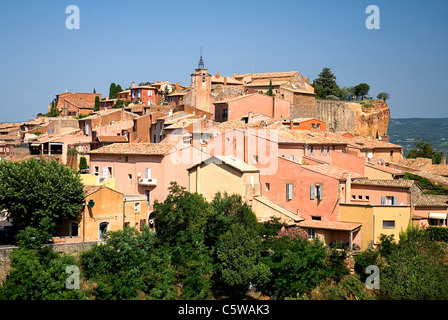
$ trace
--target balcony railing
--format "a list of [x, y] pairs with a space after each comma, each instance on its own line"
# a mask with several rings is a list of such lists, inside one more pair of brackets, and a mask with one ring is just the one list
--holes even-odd
[[155, 178], [148, 178], [150, 179], [144, 178], [139, 178], [138, 180], [138, 184], [142, 186], [157, 186], [157, 179]]

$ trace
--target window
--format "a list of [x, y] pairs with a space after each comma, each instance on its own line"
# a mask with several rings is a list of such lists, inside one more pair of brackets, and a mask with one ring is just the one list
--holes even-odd
[[134, 203], [134, 213], [140, 213], [140, 204], [141, 203], [138, 202]]
[[266, 191], [270, 191], [270, 183], [265, 183], [265, 187]]
[[152, 90], [149, 90], [148, 92], [148, 96], [151, 97], [153, 96], [153, 94]]
[[128, 162], [129, 159], [128, 156], [125, 156], [125, 162]]
[[367, 194], [365, 197], [366, 202], [367, 201], [369, 201], [369, 196]]
[[221, 111], [223, 111], [222, 115], [223, 119], [227, 119], [228, 117], [228, 109], [224, 109]]
[[141, 96], [141, 89], [138, 89], [137, 92], [137, 98], [140, 98]]
[[315, 124], [313, 122], [311, 125], [312, 130], [313, 129], [315, 129]]
[[362, 195], [358, 195], [358, 200], [362, 200]]
[[288, 200], [292, 200], [293, 198], [293, 184], [289, 183], [287, 183], [286, 186], [286, 199]]
[[253, 163], [256, 163], [254, 164], [258, 163], [258, 155], [254, 155], [253, 158]]
[[89, 124], [86, 124], [85, 127], [85, 135], [88, 136], [90, 132], [89, 128]]
[[99, 166], [94, 166], [94, 174], [95, 176], [99, 176]]
[[351, 196], [352, 200], [356, 200], [356, 195], [353, 195]]
[[78, 223], [71, 223], [70, 228], [70, 236], [78, 236]]
[[112, 178], [113, 177], [112, 172], [112, 167], [108, 167], [108, 178]]
[[381, 199], [381, 205], [398, 205], [398, 197], [392, 196], [382, 196]]
[[289, 158], [289, 160], [294, 160], [294, 155], [290, 155]]
[[318, 124], [320, 123], [316, 124], [316, 128], [319, 129], [320, 129], [320, 124]]
[[321, 217], [319, 216], [312, 216], [312, 220], [319, 221], [321, 221]]
[[150, 192], [149, 190], [145, 190], [145, 193], [147, 205], [151, 204], [150, 203]]
[[104, 233], [108, 231], [109, 227], [109, 223], [107, 222], [101, 222], [99, 225], [99, 238], [102, 239], [103, 239], [103, 237]]
[[390, 228], [395, 228], [395, 221], [393, 220], [383, 220], [383, 228], [387, 228], [392, 229]]
[[135, 96], [135, 92], [133, 89], [132, 91], [132, 98], [133, 100]]
[[220, 120], [220, 109], [216, 109], [215, 121], [216, 120]]
[[313, 200], [315, 199], [322, 200], [322, 191], [323, 187], [320, 185], [311, 185], [310, 188], [310, 199]]
[[151, 168], [146, 168], [145, 171], [145, 179], [151, 179]]
[[315, 186], [316, 190], [316, 196], [318, 200], [322, 200], [322, 186], [318, 185]]
[[128, 180], [132, 180], [132, 174], [128, 174]]
[[315, 239], [315, 229], [309, 228], [307, 229], [308, 239]]

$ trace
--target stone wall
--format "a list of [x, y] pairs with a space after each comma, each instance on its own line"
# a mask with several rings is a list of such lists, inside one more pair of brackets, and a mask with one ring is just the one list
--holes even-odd
[[[68, 253], [76, 255], [84, 251], [88, 250], [94, 246], [98, 245], [98, 241], [93, 241], [89, 242], [67, 243], [52, 244], [54, 252], [60, 252], [68, 254]], [[9, 247], [3, 246], [5, 247], [0, 247], [0, 283], [4, 281], [10, 269], [10, 261], [9, 256], [15, 247], [13, 246]]]
[[367, 137], [371, 136], [375, 137], [378, 131], [379, 136], [387, 135], [387, 130], [390, 117], [390, 111], [386, 103], [382, 100], [371, 100], [356, 102], [350, 102], [334, 100], [316, 99], [315, 106], [315, 119], [327, 122], [327, 129], [333, 129], [337, 131], [346, 131], [356, 135]]
[[355, 115], [353, 111], [344, 101], [330, 100], [316, 99], [315, 106], [315, 118], [322, 121], [326, 121], [327, 130], [333, 129], [336, 131], [347, 131], [353, 134], [355, 130]]

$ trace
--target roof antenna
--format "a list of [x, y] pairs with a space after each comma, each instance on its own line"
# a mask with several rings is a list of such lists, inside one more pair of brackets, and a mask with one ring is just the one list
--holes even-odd
[[198, 69], [204, 69], [204, 62], [202, 56], [202, 51], [203, 47], [199, 47], [200, 49], [200, 58], [198, 66]]

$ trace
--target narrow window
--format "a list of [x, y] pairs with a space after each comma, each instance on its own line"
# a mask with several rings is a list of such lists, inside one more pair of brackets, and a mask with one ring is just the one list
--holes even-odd
[[293, 198], [293, 184], [286, 184], [286, 199], [288, 200], [292, 200]]
[[270, 183], [265, 183], [265, 187], [266, 191], [270, 191]]
[[307, 229], [308, 239], [314, 239], [315, 237], [315, 229], [309, 228]]
[[137, 201], [134, 205], [134, 213], [140, 213], [140, 203], [138, 202]]

